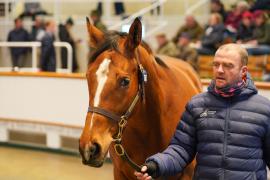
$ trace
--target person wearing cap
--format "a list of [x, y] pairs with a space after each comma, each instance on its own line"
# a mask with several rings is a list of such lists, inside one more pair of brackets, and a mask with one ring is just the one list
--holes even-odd
[[160, 33], [156, 35], [156, 39], [158, 46], [158, 47], [156, 51], [157, 54], [160, 54], [174, 57], [175, 55], [176, 57], [177, 51], [176, 45], [172, 42], [168, 40], [165, 33]]
[[213, 79], [210, 84], [207, 91], [194, 96], [186, 105], [186, 109], [181, 118], [169, 145], [163, 152], [159, 152], [147, 158], [145, 163], [139, 172], [134, 173], [138, 180], [148, 180], [160, 177], [165, 179], [182, 172], [187, 165], [196, 157], [196, 166], [194, 171], [193, 180], [267, 180], [267, 167], [270, 168], [270, 100], [258, 94], [258, 91], [248, 72], [248, 53], [240, 44], [224, 44], [217, 50], [213, 59]]
[[253, 16], [251, 12], [247, 11], [242, 14], [242, 19], [237, 32], [236, 37], [237, 42], [240, 43], [246, 42], [252, 39], [254, 29], [254, 25], [252, 19], [253, 21]]
[[196, 50], [190, 46], [191, 39], [189, 34], [187, 33], [182, 33], [178, 40], [177, 45], [177, 52], [176, 57], [183, 60], [187, 62], [196, 70], [198, 70], [197, 59], [198, 61], [198, 54]]
[[253, 14], [254, 19], [255, 29], [254, 28], [252, 39], [245, 44], [249, 44], [255, 46], [253, 47], [247, 48], [249, 54], [255, 55], [270, 54], [270, 22], [267, 16], [263, 10], [255, 10]]
[[185, 18], [185, 24], [181, 26], [179, 30], [178, 30], [176, 34], [173, 38], [172, 40], [176, 45], [177, 43], [179, 38], [183, 32], [188, 33], [190, 35], [191, 41], [195, 42], [199, 40], [202, 37], [203, 33], [203, 29], [199, 23], [197, 21], [193, 15], [187, 15]]
[[[75, 72], [78, 68], [78, 66], [76, 54], [76, 41], [72, 35], [72, 28], [74, 24], [73, 20], [72, 18], [68, 18], [66, 21], [65, 25], [61, 24], [59, 26], [59, 37], [60, 41], [66, 42], [70, 44], [72, 48], [72, 72]], [[61, 48], [61, 62], [62, 68], [66, 69], [68, 64], [67, 57], [67, 49], [65, 48]]]

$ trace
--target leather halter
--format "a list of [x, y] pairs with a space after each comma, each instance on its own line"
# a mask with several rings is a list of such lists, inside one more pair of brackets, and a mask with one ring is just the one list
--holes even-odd
[[122, 141], [122, 137], [123, 131], [128, 121], [127, 121], [133, 111], [135, 107], [135, 106], [140, 98], [141, 96], [143, 99], [144, 93], [144, 85], [147, 81], [147, 75], [146, 71], [143, 67], [139, 60], [137, 50], [136, 53], [136, 60], [138, 64], [138, 72], [139, 70], [138, 77], [138, 83], [139, 81], [138, 89], [137, 93], [129, 107], [125, 113], [121, 116], [117, 115], [114, 113], [98, 107], [93, 107], [89, 106], [88, 111], [88, 112], [95, 113], [102, 115], [117, 123], [118, 123], [118, 130], [117, 134], [113, 138], [114, 144], [114, 148], [117, 155], [121, 157], [125, 162], [126, 160], [128, 164], [137, 171], [140, 172], [142, 166], [139, 165], [132, 161], [126, 152], [124, 148], [121, 143]]

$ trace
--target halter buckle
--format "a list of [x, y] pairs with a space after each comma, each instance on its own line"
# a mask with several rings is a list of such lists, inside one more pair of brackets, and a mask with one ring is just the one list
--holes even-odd
[[123, 146], [120, 144], [115, 144], [114, 147], [115, 151], [118, 156], [123, 156], [125, 153]]

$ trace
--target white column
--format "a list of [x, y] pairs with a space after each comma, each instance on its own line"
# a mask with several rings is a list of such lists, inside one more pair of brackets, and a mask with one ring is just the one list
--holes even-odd
[[47, 133], [47, 137], [46, 141], [47, 147], [55, 149], [59, 149], [61, 145], [60, 135], [56, 132], [49, 132]]
[[0, 127], [0, 141], [3, 142], [7, 142], [9, 138], [8, 133], [7, 127], [3, 126], [5, 127]]

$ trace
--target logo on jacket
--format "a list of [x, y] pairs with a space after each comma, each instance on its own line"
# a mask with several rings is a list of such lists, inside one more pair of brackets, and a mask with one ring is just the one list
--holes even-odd
[[203, 117], [207, 117], [208, 115], [212, 115], [216, 114], [216, 111], [206, 109], [205, 111], [200, 114], [201, 119]]

